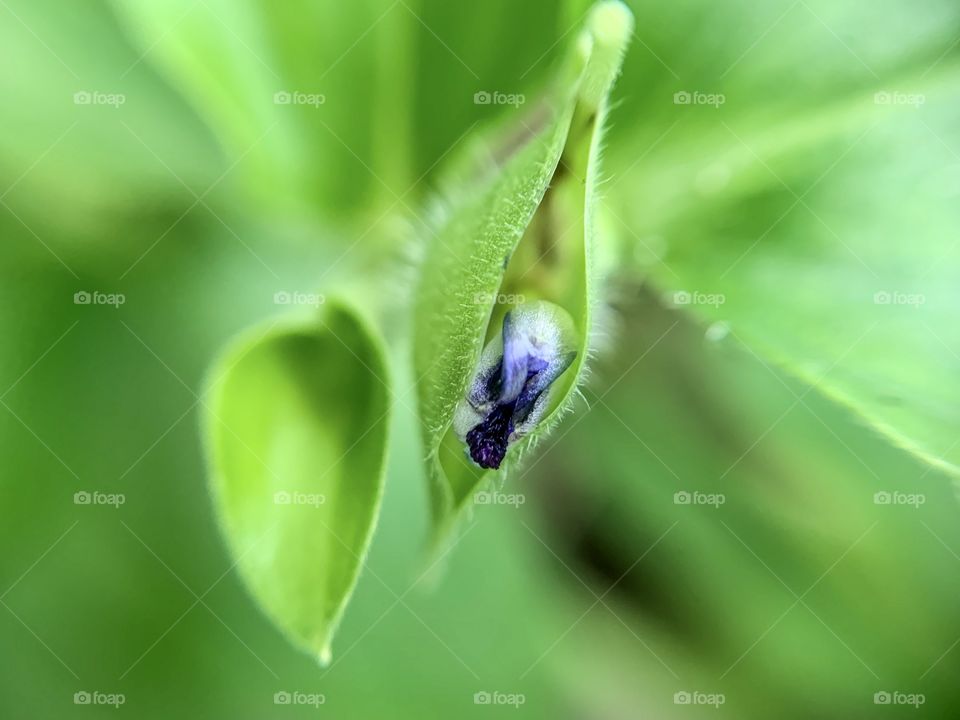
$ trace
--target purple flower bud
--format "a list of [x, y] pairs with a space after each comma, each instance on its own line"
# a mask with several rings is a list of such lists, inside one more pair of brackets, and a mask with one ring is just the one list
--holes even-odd
[[531, 431], [547, 413], [550, 386], [570, 366], [577, 354], [572, 345], [574, 334], [572, 321], [567, 313], [552, 303], [540, 301], [522, 304], [511, 310], [504, 317], [502, 334], [490, 342], [482, 353], [478, 368], [465, 397], [458, 407], [454, 419], [454, 428], [458, 436], [466, 443], [470, 457], [481, 467], [491, 469], [499, 468], [511, 444]]

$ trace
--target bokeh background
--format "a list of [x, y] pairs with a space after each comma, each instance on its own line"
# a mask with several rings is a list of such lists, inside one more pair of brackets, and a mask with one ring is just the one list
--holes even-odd
[[[539, 2], [172, 0], [0, 0], [0, 657], [0, 715], [21, 718], [507, 717], [580, 718], [956, 717], [960, 707], [960, 527], [952, 477], [891, 444], [851, 409], [801, 378], [828, 373], [832, 364], [791, 372], [723, 318], [736, 299], [688, 314], [674, 291], [703, 291], [736, 260], [743, 277], [804, 292], [750, 300], [758, 326], [778, 330], [784, 355], [799, 332], [783, 308], [826, 308], [844, 329], [846, 291], [863, 280], [859, 264], [891, 258], [901, 284], [869, 283], [947, 298], [931, 310], [947, 317], [956, 300], [960, 12], [951, 2], [630, 2], [638, 27], [615, 98], [606, 153], [605, 236], [618, 255], [608, 342], [582, 403], [506, 490], [523, 503], [478, 507], [441, 572], [422, 573], [428, 514], [402, 315], [414, 246], [442, 163], [475, 130], [516, 109], [474, 103], [478, 91], [538, 94], [579, 24], [587, 4]], [[227, 339], [259, 320], [313, 309], [277, 305], [275, 294], [323, 292], [372, 256], [394, 257], [397, 268], [375, 301], [397, 310], [387, 332], [399, 387], [383, 512], [367, 564], [325, 669], [286, 642], [246, 594], [215, 526], [199, 432], [204, 373]], [[956, 329], [941, 344], [870, 344], [864, 351], [907, 373], [913, 355], [941, 354], [945, 373], [910, 378], [932, 397], [956, 398]], [[921, 207], [917, 195], [939, 198], [923, 230], [885, 220], [883, 207]], [[77, 703], [77, 692], [123, 695], [122, 707]], [[672, 262], [699, 267], [700, 285], [669, 278]], [[324, 696], [320, 706], [276, 704], [276, 693]], [[121, 496], [115, 505], [77, 502], [77, 492]], [[837, 347], [825, 343], [825, 358], [839, 363], [858, 333]], [[477, 704], [485, 692], [515, 696], [516, 704]], [[960, 435], [958, 424], [936, 422], [942, 439]], [[886, 504], [875, 493], [898, 493], [911, 502]], [[900, 387], [883, 402], [910, 404]], [[895, 692], [924, 704], [894, 705]]]

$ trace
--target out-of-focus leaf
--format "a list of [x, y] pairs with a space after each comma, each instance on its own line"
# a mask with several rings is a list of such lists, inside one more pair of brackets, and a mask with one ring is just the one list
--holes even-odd
[[451, 427], [457, 405], [464, 397], [485, 343], [499, 332], [507, 308], [500, 298], [512, 298], [506, 305], [536, 299], [550, 300], [571, 314], [581, 344], [573, 365], [554, 385], [551, 410], [538, 429], [511, 448], [506, 462], [515, 461], [568, 410], [584, 370], [596, 296], [594, 200], [601, 129], [606, 109], [606, 93], [619, 68], [620, 56], [630, 31], [630, 16], [618, 2], [599, 3], [562, 74], [556, 95], [530, 115], [515, 121], [509, 131], [474, 147], [474, 156], [486, 159], [458, 165], [456, 180], [447, 191], [448, 205], [440, 210], [440, 221], [426, 253], [416, 303], [414, 349], [420, 408], [435, 524], [441, 538], [460, 509], [467, 505], [472, 492], [492, 474], [471, 464]]
[[912, 84], [921, 106], [876, 107], [873, 96], [860, 99], [860, 111], [837, 119], [828, 132], [771, 132], [755, 125], [732, 121], [729, 127], [739, 144], [704, 161], [699, 183], [687, 189], [700, 200], [682, 212], [650, 210], [644, 219], [634, 218], [637, 237], [666, 237], [668, 253], [650, 267], [659, 284], [704, 318], [727, 321], [739, 335], [796, 374], [855, 409], [898, 444], [933, 462], [955, 470], [960, 462], [960, 385], [960, 331], [955, 319], [960, 308], [960, 263], [955, 238], [960, 222], [960, 134], [956, 130], [959, 97], [954, 82]]
[[452, 3], [447, 0], [419, 0], [418, 5], [409, 4], [420, 20], [415, 22], [413, 85], [415, 89], [411, 134], [416, 148], [412, 160], [415, 165], [414, 177], [418, 177], [434, 168], [442, 157], [450, 155], [458, 140], [476, 122], [490, 120], [501, 109], [495, 103], [477, 103], [477, 94], [499, 92], [505, 95], [520, 95], [530, 104], [566, 48], [561, 39], [572, 35], [582, 24], [582, 17], [560, 18], [559, 4], [550, 0], [530, 0], [520, 3], [510, 0], [487, 0], [482, 3]]
[[[319, 207], [329, 214], [343, 215], [366, 207], [374, 192], [382, 194], [387, 185], [387, 201], [405, 187], [404, 146], [410, 93], [403, 93], [410, 64], [406, 48], [415, 18], [399, 4], [382, 0], [361, 4], [296, 0], [279, 5], [259, 0], [208, 0], [200, 4], [189, 0], [115, 0], [132, 26], [145, 52], [145, 61], [157, 64], [219, 135], [253, 194], [280, 208], [305, 212]], [[364, 78], [365, 90], [358, 93], [357, 78]]]
[[[705, 319], [727, 321], [742, 339], [829, 395], [852, 407], [888, 437], [929, 461], [955, 470], [960, 462], [960, 396], [955, 380], [960, 369], [960, 337], [953, 319], [960, 304], [956, 279], [960, 271], [953, 240], [960, 223], [960, 137], [957, 133], [957, 33], [960, 11], [955, 4], [931, 0], [909, 34], [901, 28], [917, 11], [914, 3], [890, 2], [859, 7], [816, 2], [765, 6], [762, 22], [752, 5], [695, 3], [668, 12], [641, 2], [637, 13], [658, 31], [628, 60], [630, 88], [622, 112], [635, 118], [636, 137], [611, 154], [622, 175], [608, 187], [612, 208], [635, 259], [643, 264], [659, 287]], [[680, 53], [671, 38], [686, 37], [685, 45], [716, 52]], [[687, 12], [703, 12], [704, 22], [690, 23]]]
[[[784, 718], [834, 717], [869, 717], [878, 688], [901, 686], [927, 692], [917, 677], [929, 668], [928, 683], [954, 675], [957, 659], [944, 654], [944, 637], [955, 638], [960, 628], [952, 603], [960, 586], [960, 567], [940, 564], [960, 537], [949, 479], [859, 424], [847, 409], [813, 392], [797, 403], [806, 385], [774, 368], [731, 335], [707, 334], [682, 313], [661, 308], [657, 298], [628, 286], [618, 294], [623, 321], [621, 343], [597, 361], [594, 380], [584, 392], [592, 410], [565, 428], [561, 439], [525, 475], [527, 505], [544, 508], [542, 557], [581, 594], [569, 603], [579, 613], [602, 595], [604, 604], [583, 618], [585, 628], [569, 634], [547, 657], [573, 676], [590, 667], [591, 682], [582, 687], [585, 705], [615, 708], [645, 703], [654, 717], [684, 717], [673, 712], [675, 692], [724, 693], [725, 703], [707, 714], [728, 718], [767, 717], [774, 706]], [[945, 708], [956, 702], [957, 690], [929, 690], [926, 707]]]
[[[73, 234], [107, 235], [103, 228], [122, 214], [153, 212], [161, 200], [182, 199], [185, 184], [201, 193], [223, 170], [223, 158], [208, 131], [185, 103], [142, 61], [142, 52], [125, 40], [108, 3], [98, 0], [78, 6], [47, 0], [6, 0], [0, 7], [0, 125], [0, 198], [10, 211], [32, 227], [37, 220]], [[38, 223], [37, 234], [45, 237], [45, 228]]]
[[[279, 5], [258, 0], [201, 3], [112, 0], [132, 27], [143, 52], [143, 65], [156, 64], [211, 125], [234, 159], [245, 158], [231, 173], [246, 178], [252, 192], [284, 207], [323, 208], [327, 214], [340, 216], [379, 205], [412, 212], [428, 186], [426, 181], [443, 157], [452, 152], [471, 124], [498, 109], [475, 101], [476, 93], [526, 94], [543, 79], [562, 44], [557, 42], [558, 7], [542, 0], [517, 5], [506, 0], [482, 5], [459, 6], [433, 0], [410, 0], [400, 3], [383, 0], [347, 5], [326, 0], [294, 0]], [[272, 100], [277, 92], [323, 95], [323, 105], [293, 103], [277, 107]], [[364, 78], [364, 92], [357, 92], [357, 78]], [[506, 44], [516, 49], [507, 55], [499, 50]], [[369, 218], [357, 217], [364, 226]]]
[[214, 500], [224, 533], [246, 584], [272, 620], [297, 643], [328, 661], [331, 640], [359, 575], [378, 516], [383, 485], [388, 423], [387, 366], [381, 346], [362, 321], [346, 306], [332, 305], [313, 323], [259, 333], [236, 344], [214, 369], [206, 423]]
[[[620, 122], [610, 130], [610, 141], [620, 149], [609, 157], [610, 169], [632, 166], [641, 170], [658, 150], [686, 145], [730, 144], [730, 138], [716, 117], [750, 117], [769, 128], [809, 115], [865, 92], [909, 90], [910, 78], [934, 72], [960, 53], [955, 41], [960, 28], [960, 7], [950, 0], [882, 0], [872, 3], [837, 3], [830, 0], [772, 0], [760, 6], [748, 0], [715, 3], [704, 0], [670, 4], [649, 0], [626, 0], [637, 17], [637, 39], [625, 61], [624, 81], [618, 86], [619, 112], [633, 122]], [[693, 98], [694, 93], [725, 95], [721, 113]], [[689, 105], [674, 102], [678, 92], [691, 95]]]

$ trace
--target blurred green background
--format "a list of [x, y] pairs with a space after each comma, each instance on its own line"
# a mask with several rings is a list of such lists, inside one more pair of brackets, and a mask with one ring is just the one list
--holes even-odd
[[[477, 91], [537, 94], [578, 26], [587, 3], [526, 2], [166, 0], [0, 0], [0, 331], [0, 712], [5, 717], [323, 717], [764, 718], [957, 717], [960, 661], [960, 512], [948, 472], [960, 434], [957, 242], [960, 189], [960, 9], [952, 2], [631, 2], [638, 28], [615, 99], [606, 154], [605, 229], [619, 263], [611, 289], [610, 339], [581, 405], [504, 491], [522, 494], [523, 504], [478, 507], [442, 571], [422, 574], [427, 507], [403, 319], [415, 248], [437, 173], [473, 130], [515, 109], [474, 104]], [[325, 669], [287, 644], [246, 595], [214, 523], [198, 429], [204, 371], [228, 338], [259, 320], [312, 308], [278, 306], [275, 295], [333, 287], [371, 256], [387, 257], [397, 269], [373, 300], [395, 311], [387, 330], [398, 383], [386, 496], [371, 553]], [[882, 291], [925, 294], [926, 305], [880, 317], [871, 296]], [[677, 292], [726, 294], [715, 306], [677, 308]], [[78, 703], [77, 693], [123, 694], [122, 707]], [[77, 503], [76, 493], [122, 494], [120, 506]], [[918, 436], [932, 467], [889, 441]], [[276, 703], [277, 692], [320, 696], [320, 706]], [[483, 704], [484, 692], [515, 696], [518, 704]], [[903, 433], [874, 431], [863, 418], [882, 419]], [[879, 321], [881, 329], [856, 351], [858, 337]], [[811, 389], [837, 366], [839, 381]]]

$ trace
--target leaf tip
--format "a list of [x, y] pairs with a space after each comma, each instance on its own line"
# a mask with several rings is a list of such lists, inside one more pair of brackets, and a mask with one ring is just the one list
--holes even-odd
[[322, 647], [316, 657], [319, 666], [324, 669], [328, 667], [332, 660], [332, 650], [328, 641]]
[[579, 97], [583, 103], [592, 109], [599, 107], [620, 71], [623, 56], [634, 29], [634, 20], [632, 12], [619, 0], [603, 0], [592, 8], [580, 41], [581, 53], [589, 47], [589, 58]]
[[621, 51], [623, 50], [633, 30], [634, 22], [633, 14], [621, 0], [605, 0], [596, 4], [590, 12], [589, 25], [590, 30], [597, 42], [602, 46]]

